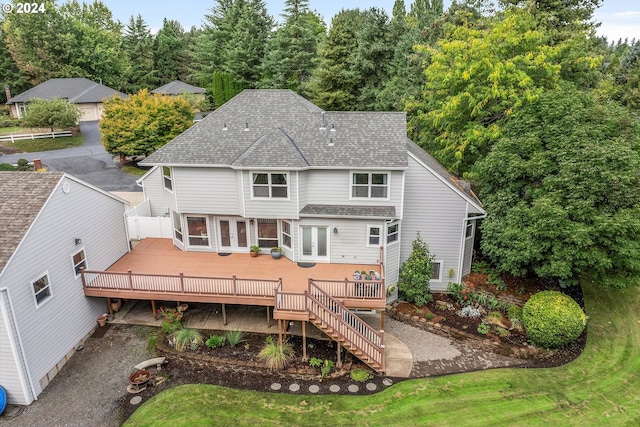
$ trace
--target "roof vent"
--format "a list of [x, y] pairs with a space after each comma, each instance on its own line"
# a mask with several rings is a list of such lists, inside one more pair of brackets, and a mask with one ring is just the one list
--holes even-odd
[[223, 131], [227, 131], [228, 129], [227, 125], [225, 122], [224, 125], [222, 129]]
[[250, 130], [249, 127], [248, 122], [246, 122], [245, 125], [244, 131], [248, 131]]
[[330, 138], [328, 145], [329, 147], [333, 147], [335, 145], [332, 138]]
[[321, 125], [320, 130], [322, 130], [326, 129], [325, 118], [325, 114], [323, 111], [321, 114]]
[[333, 132], [335, 132], [336, 131], [334, 123], [333, 125], [332, 123], [330, 131]]

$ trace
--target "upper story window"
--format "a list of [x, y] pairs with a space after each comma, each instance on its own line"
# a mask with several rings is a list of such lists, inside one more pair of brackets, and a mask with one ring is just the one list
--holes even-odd
[[253, 197], [258, 198], [288, 198], [288, 177], [286, 173], [252, 173], [252, 183]]
[[40, 306], [52, 296], [50, 282], [48, 271], [43, 274], [35, 280], [31, 281], [31, 284], [33, 291], [36, 304], [36, 308]]
[[389, 177], [387, 173], [377, 173], [356, 172], [352, 173], [351, 188], [351, 198], [388, 198]]
[[397, 224], [390, 225], [388, 226], [387, 231], [387, 241], [388, 245], [390, 243], [397, 242], [399, 238], [399, 224], [395, 223]]
[[73, 265], [75, 278], [80, 277], [81, 269], [87, 269], [87, 264], [86, 257], [84, 247], [80, 250], [72, 255], [72, 263]]
[[169, 190], [172, 191], [173, 186], [172, 183], [172, 173], [171, 168], [167, 166], [163, 166], [162, 169], [163, 175], [164, 187]]

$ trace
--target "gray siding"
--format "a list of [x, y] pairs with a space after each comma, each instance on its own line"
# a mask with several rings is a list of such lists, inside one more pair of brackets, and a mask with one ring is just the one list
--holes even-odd
[[377, 206], [395, 206], [397, 216], [400, 215], [402, 200], [402, 175], [403, 171], [391, 171], [390, 176], [389, 200], [372, 198], [373, 199], [350, 199], [350, 193], [351, 171], [347, 170], [311, 170], [306, 172], [306, 180], [307, 204], [351, 205], [364, 206], [370, 205]]
[[307, 180], [308, 182], [307, 175], [312, 171], [299, 171], [298, 174], [298, 189], [299, 209], [301, 209], [309, 203], [308, 198], [308, 188]]
[[256, 172], [262, 172], [259, 170], [254, 171], [242, 171], [244, 189], [243, 190], [245, 205], [245, 216], [248, 218], [273, 218], [277, 219], [298, 218], [297, 184], [296, 172], [288, 172], [288, 177], [289, 181], [288, 189], [289, 199], [280, 198], [266, 199], [258, 198], [252, 199], [251, 177], [251, 173]]
[[8, 303], [6, 292], [0, 291], [0, 384], [6, 389], [8, 402], [12, 404], [27, 405], [31, 403], [31, 399], [28, 398], [29, 393], [25, 388], [29, 386], [23, 383], [20, 378], [19, 367], [15, 352], [16, 348], [12, 344], [11, 336], [15, 337], [11, 315], [10, 307]]
[[151, 216], [163, 216], [166, 214], [167, 210], [164, 197], [163, 182], [162, 177], [162, 167], [158, 167], [144, 178], [143, 185], [144, 196], [150, 203]]
[[176, 188], [178, 212], [225, 215], [241, 215], [239, 199], [240, 193], [238, 183], [238, 172], [229, 168], [196, 168], [174, 167], [174, 186]]
[[[441, 281], [431, 281], [431, 289], [435, 291], [442, 291], [446, 290], [448, 283], [457, 277], [460, 263], [461, 241], [467, 209], [467, 203], [462, 197], [424, 168], [410, 156], [409, 161], [409, 168], [406, 172], [405, 181], [404, 216], [401, 225], [401, 262], [407, 259], [411, 251], [412, 242], [419, 231], [423, 240], [428, 244], [430, 253], [435, 256], [435, 260], [444, 262]], [[454, 272], [454, 276], [450, 279], [449, 274], [451, 268]]]
[[[105, 299], [84, 297], [81, 278], [75, 278], [72, 264], [71, 255], [84, 247], [89, 269], [104, 270], [128, 251], [124, 219], [124, 205], [116, 200], [66, 177], [61, 181], [70, 183], [70, 191], [66, 195], [59, 184], [56, 188], [0, 278], [0, 285], [9, 287], [18, 328], [20, 332], [29, 371], [37, 393], [41, 391], [40, 381], [96, 324], [95, 318], [106, 309]], [[37, 279], [43, 272], [48, 272], [52, 296], [37, 308], [30, 281]], [[75, 245], [75, 237], [83, 239], [81, 245]]]
[[385, 247], [385, 277], [386, 285], [388, 286], [397, 284], [400, 265], [400, 254], [401, 242], [397, 242], [399, 243], [392, 244]]

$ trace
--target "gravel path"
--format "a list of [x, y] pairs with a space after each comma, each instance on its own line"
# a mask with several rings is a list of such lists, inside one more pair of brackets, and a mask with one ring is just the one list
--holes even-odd
[[[76, 353], [63, 368], [35, 402], [26, 407], [9, 406], [7, 412], [0, 419], [0, 425], [9, 427], [60, 426], [93, 426], [108, 427], [120, 425], [118, 414], [120, 410], [119, 399], [127, 393], [128, 376], [135, 371], [134, 366], [150, 357], [146, 350], [150, 334], [157, 328], [112, 325], [103, 338], [89, 338], [86, 342], [83, 350]], [[13, 419], [8, 416], [25, 410]]]

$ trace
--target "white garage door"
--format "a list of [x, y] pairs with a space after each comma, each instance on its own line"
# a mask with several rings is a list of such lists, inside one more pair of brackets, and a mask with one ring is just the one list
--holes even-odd
[[79, 104], [79, 106], [81, 113], [82, 113], [80, 118], [79, 121], [91, 121], [98, 120], [98, 118], [96, 104], [91, 103], [93, 104]]

